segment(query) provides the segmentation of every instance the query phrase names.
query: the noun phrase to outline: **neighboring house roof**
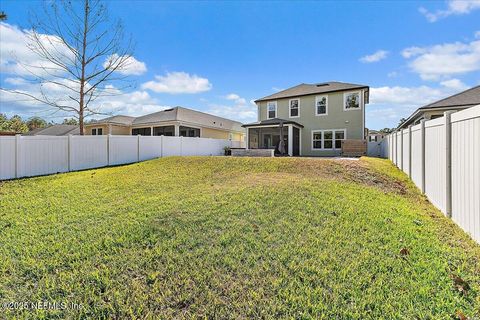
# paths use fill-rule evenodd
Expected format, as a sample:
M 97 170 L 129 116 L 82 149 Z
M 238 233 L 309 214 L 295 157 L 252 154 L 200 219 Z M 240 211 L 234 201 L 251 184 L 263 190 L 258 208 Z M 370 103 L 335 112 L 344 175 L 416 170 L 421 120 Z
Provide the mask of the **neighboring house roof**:
M 437 110 L 459 110 L 463 109 L 480 104 L 480 85 L 464 91 L 429 104 L 419 108 L 407 118 L 408 119 L 397 128 L 402 128 L 406 127 L 416 120 L 422 114 L 426 111 Z
M 37 128 L 28 132 L 22 135 L 28 136 L 43 135 L 56 136 L 73 135 L 77 135 L 80 133 L 78 125 L 69 125 L 60 124 L 56 125 L 52 125 L 48 127 L 42 128 Z
M 273 118 L 273 119 L 264 120 L 242 125 L 242 127 L 262 126 L 273 125 L 280 125 L 281 123 L 286 124 L 293 124 L 302 128 L 304 127 L 304 126 L 294 121 L 277 118 Z
M 341 91 L 349 90 L 354 89 L 368 89 L 369 87 L 365 85 L 347 83 L 337 82 L 331 82 L 320 83 L 314 84 L 307 84 L 303 83 L 301 84 L 287 89 L 265 97 L 258 99 L 254 102 L 257 102 L 271 100 L 292 97 L 308 95 Z
M 95 120 L 85 125 L 105 124 L 125 125 L 127 126 L 131 125 L 135 118 L 135 117 L 119 115 L 117 116 L 113 116 L 99 120 Z
M 89 124 L 89 126 L 101 124 L 118 124 L 138 127 L 144 125 L 150 125 L 161 122 L 176 121 L 181 121 L 205 126 L 220 129 L 238 131 L 244 131 L 241 127 L 241 123 L 239 122 L 216 116 L 202 112 L 182 107 L 175 107 L 173 108 L 167 109 L 153 113 L 138 117 L 122 116 L 115 116 L 93 122 Z

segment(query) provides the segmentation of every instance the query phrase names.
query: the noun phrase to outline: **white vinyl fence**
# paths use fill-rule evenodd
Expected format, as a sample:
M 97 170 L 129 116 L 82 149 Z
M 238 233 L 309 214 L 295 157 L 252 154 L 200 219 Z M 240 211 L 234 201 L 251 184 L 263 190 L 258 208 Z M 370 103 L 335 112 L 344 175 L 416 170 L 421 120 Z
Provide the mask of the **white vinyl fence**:
M 114 135 L 92 136 L 0 136 L 0 180 L 42 175 L 131 163 L 166 156 L 199 156 L 220 155 L 224 154 L 224 146 L 231 146 L 229 140 L 190 137 L 150 136 L 126 136 Z
M 480 244 L 480 105 L 458 112 L 446 112 L 443 117 L 427 121 L 423 121 L 419 124 L 390 134 L 382 143 L 386 150 L 384 156 L 388 157 L 393 163 L 407 174 L 437 208 L 450 217 Z

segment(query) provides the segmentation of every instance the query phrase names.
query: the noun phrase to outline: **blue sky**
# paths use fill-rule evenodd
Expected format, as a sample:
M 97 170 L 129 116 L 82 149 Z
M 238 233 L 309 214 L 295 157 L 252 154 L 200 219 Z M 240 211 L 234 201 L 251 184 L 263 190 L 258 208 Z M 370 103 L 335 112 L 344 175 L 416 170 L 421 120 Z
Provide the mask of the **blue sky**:
M 152 1 L 109 1 L 110 15 L 115 18 L 122 18 L 126 29 L 136 42 L 134 69 L 131 76 L 136 86 L 103 105 L 105 111 L 124 114 L 138 115 L 168 107 L 179 105 L 217 114 L 244 122 L 256 121 L 256 108 L 251 101 L 297 84 L 323 82 L 331 80 L 363 84 L 371 86 L 371 104 L 367 106 L 367 126 L 373 129 L 396 126 L 400 117 L 406 117 L 416 108 L 429 102 L 480 84 L 480 1 L 458 1 L 416 2 L 412 1 L 262 2 L 174 2 Z M 40 3 L 35 1 L 7 1 L 0 2 L 0 10 L 7 12 L 8 19 L 0 31 L 0 86 L 11 88 L 21 85 L 10 67 L 12 51 L 21 50 L 15 42 L 19 33 L 28 28 L 28 11 L 38 10 Z M 40 108 L 3 94 L 0 98 L 0 112 L 28 117 L 38 114 Z

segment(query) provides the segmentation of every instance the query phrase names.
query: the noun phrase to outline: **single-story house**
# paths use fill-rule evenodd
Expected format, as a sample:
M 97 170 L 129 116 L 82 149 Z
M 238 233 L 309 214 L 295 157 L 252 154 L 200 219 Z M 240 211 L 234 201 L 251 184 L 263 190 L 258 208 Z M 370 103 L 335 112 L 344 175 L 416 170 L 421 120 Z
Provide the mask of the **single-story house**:
M 85 135 L 104 135 L 108 134 L 117 135 L 176 136 L 213 138 L 220 139 L 226 139 L 237 142 L 238 147 L 244 140 L 245 131 L 242 127 L 240 122 L 235 121 L 194 110 L 182 107 L 176 107 L 138 117 L 125 116 L 121 115 L 109 117 L 104 119 L 89 123 L 85 125 Z
M 41 135 L 56 136 L 79 135 L 80 133 L 79 126 L 77 125 L 55 124 L 56 125 L 51 125 L 47 127 L 41 128 L 37 128 L 28 132 L 23 134 L 25 136 L 34 136 Z
M 413 114 L 408 117 L 406 121 L 401 124 L 397 129 L 403 129 L 409 126 L 418 124 L 422 119 L 428 120 L 442 117 L 446 111 L 460 111 L 480 104 L 480 85 L 451 96 L 450 96 L 417 109 Z
M 356 140 L 361 142 L 365 141 L 365 106 L 369 101 L 369 87 L 365 85 L 337 82 L 327 82 L 323 83 L 307 84 L 303 83 L 256 100 L 258 111 L 258 121 L 243 125 L 247 130 L 247 149 L 274 149 L 276 154 L 287 154 L 291 156 L 336 156 L 341 154 L 343 140 Z
M 386 135 L 385 133 L 375 130 L 371 130 L 367 129 L 368 134 L 367 135 L 368 139 L 367 137 L 368 142 L 378 142 L 382 140 Z

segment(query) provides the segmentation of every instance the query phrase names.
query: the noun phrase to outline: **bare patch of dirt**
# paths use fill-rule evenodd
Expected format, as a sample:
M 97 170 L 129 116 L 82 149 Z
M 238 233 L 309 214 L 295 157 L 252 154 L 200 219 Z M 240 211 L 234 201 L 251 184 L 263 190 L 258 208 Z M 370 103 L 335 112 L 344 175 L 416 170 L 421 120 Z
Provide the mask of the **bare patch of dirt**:
M 354 162 L 352 161 L 340 161 L 345 171 L 342 178 L 356 182 L 365 184 L 370 186 L 374 186 L 388 192 L 392 192 L 397 193 L 403 195 L 407 194 L 408 187 L 402 182 L 395 179 L 390 178 L 386 176 L 376 172 L 366 166 L 359 161 Z

